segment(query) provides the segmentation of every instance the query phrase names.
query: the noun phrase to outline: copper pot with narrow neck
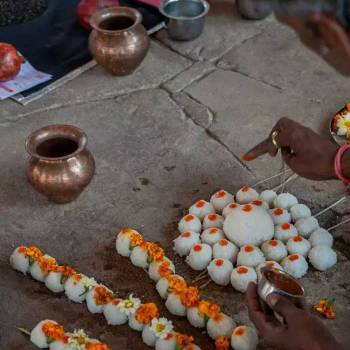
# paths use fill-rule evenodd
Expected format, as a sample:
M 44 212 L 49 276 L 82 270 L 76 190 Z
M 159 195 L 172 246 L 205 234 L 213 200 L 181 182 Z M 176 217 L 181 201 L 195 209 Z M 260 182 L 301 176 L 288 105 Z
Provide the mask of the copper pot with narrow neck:
M 142 24 L 142 16 L 136 9 L 125 7 L 113 7 L 99 11 L 92 16 L 90 23 L 93 28 L 89 40 L 89 45 L 90 51 L 95 60 L 108 71 L 114 75 L 119 76 L 129 75 L 140 65 L 149 50 L 150 40 L 146 31 Z
M 26 150 L 31 155 L 26 172 L 27 178 L 30 184 L 40 193 L 45 196 L 51 201 L 58 203 L 67 203 L 76 199 L 90 182 L 94 174 L 95 168 L 95 162 L 91 153 L 87 148 L 87 137 L 83 130 L 71 125 L 50 125 L 34 132 L 26 139 Z

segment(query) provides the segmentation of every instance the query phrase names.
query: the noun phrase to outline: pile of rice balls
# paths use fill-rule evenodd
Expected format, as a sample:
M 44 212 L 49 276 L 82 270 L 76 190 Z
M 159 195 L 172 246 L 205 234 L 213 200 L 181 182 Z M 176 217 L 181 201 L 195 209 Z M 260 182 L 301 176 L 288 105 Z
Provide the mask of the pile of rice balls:
M 225 286 L 231 283 L 234 289 L 241 292 L 245 292 L 250 282 L 257 282 L 261 275 L 260 270 L 264 266 L 277 268 L 285 271 L 295 278 L 300 278 L 307 274 L 309 266 L 308 262 L 316 269 L 320 271 L 326 271 L 336 264 L 337 260 L 336 252 L 332 249 L 333 237 L 328 231 L 320 227 L 318 220 L 313 216 L 309 207 L 304 204 L 299 203 L 297 198 L 289 193 L 278 194 L 271 190 L 265 190 L 259 194 L 255 189 L 245 186 L 237 192 L 235 196 L 224 190 L 220 190 L 211 196 L 210 201 L 199 200 L 189 208 L 189 213 L 180 220 L 178 227 L 180 234 L 174 241 L 174 249 L 179 256 L 186 256 L 186 263 L 195 271 L 202 271 L 206 269 L 210 277 L 216 284 Z

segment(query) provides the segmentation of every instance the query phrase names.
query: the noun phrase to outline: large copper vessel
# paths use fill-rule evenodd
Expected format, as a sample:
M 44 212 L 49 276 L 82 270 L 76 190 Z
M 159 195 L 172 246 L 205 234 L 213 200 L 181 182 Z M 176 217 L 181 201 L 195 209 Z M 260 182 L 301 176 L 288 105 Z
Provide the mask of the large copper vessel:
M 76 127 L 68 125 L 51 125 L 38 130 L 32 133 L 26 140 L 26 150 L 31 155 L 26 173 L 28 181 L 37 191 L 45 196 L 50 200 L 57 203 L 67 203 L 76 199 L 90 182 L 94 174 L 95 166 L 94 158 L 87 148 L 87 136 L 82 130 Z
M 135 9 L 124 7 L 114 7 L 102 10 L 98 12 L 92 17 L 90 22 L 93 29 L 90 35 L 89 42 L 90 51 L 95 60 L 109 72 L 117 76 L 121 76 L 131 74 L 141 63 L 149 50 L 150 40 L 145 29 L 142 24 L 142 15 Z

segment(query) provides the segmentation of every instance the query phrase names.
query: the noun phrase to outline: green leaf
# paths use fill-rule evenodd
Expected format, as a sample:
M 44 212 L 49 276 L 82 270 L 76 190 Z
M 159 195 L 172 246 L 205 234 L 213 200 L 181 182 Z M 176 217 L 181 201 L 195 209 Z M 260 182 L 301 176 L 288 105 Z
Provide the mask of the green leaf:
M 334 305 L 335 301 L 334 299 L 326 299 L 325 307 L 326 306 L 328 308 L 330 308 Z
M 129 250 L 131 251 L 136 247 L 134 247 L 130 244 L 129 246 Z
M 65 284 L 66 280 L 67 282 L 68 276 L 66 276 L 62 275 L 60 281 L 60 282 L 62 285 Z
M 117 291 L 113 293 L 112 296 L 114 298 L 120 297 L 119 296 L 119 292 Z
M 175 350 L 182 350 L 184 347 L 178 344 L 176 344 Z
M 32 266 L 34 264 L 35 260 L 31 257 L 29 257 L 29 266 Z
M 204 321 L 206 326 L 207 324 L 210 319 L 208 316 L 204 316 Z
M 84 288 L 84 292 L 79 295 L 79 297 L 80 297 L 89 292 L 90 288 L 86 286 Z
M 152 259 L 148 256 L 147 260 L 147 264 L 150 265 L 152 263 Z
M 54 340 L 50 338 L 47 338 L 47 343 L 48 345 L 52 343 L 53 341 L 54 343 Z

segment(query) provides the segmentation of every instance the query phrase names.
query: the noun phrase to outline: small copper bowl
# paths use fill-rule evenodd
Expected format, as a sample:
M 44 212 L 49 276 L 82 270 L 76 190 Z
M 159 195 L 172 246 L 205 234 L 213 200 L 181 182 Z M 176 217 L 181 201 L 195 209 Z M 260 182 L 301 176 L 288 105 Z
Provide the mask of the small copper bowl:
M 303 305 L 306 293 L 304 287 L 293 277 L 284 271 L 274 268 L 265 267 L 261 269 L 261 274 L 262 276 L 258 284 L 258 295 L 266 304 L 267 296 L 273 293 L 278 294 L 287 298 L 294 304 L 299 307 Z

